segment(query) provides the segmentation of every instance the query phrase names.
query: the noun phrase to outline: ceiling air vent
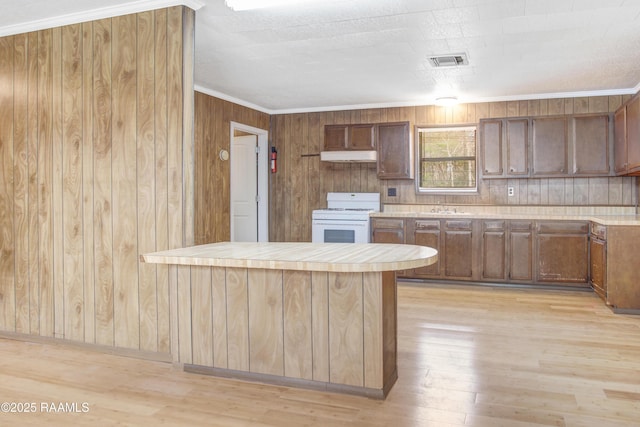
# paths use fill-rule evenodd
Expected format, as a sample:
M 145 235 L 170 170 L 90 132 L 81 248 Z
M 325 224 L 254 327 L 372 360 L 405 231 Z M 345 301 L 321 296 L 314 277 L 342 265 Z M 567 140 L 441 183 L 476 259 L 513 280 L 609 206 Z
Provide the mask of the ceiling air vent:
M 464 65 L 468 65 L 468 59 L 465 53 L 458 54 L 452 54 L 433 56 L 429 56 L 429 61 L 433 67 L 450 67 Z

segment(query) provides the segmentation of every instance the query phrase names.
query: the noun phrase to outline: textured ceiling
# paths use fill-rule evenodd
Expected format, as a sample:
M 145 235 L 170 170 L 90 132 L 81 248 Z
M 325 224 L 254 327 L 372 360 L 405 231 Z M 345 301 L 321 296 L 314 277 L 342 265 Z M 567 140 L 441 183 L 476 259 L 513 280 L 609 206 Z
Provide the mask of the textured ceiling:
M 640 89 L 640 0 L 321 0 L 316 4 L 235 12 L 226 7 L 223 0 L 205 0 L 202 8 L 197 11 L 195 80 L 197 89 L 270 112 L 308 111 L 361 106 L 427 104 L 439 96 L 457 96 L 462 102 L 562 96 L 582 96 L 617 93 L 631 93 Z M 0 29 L 14 24 L 119 4 L 141 4 L 119 0 L 23 0 L 17 9 L 14 1 L 0 0 Z M 470 65 L 463 67 L 434 69 L 428 62 L 428 55 L 466 52 Z

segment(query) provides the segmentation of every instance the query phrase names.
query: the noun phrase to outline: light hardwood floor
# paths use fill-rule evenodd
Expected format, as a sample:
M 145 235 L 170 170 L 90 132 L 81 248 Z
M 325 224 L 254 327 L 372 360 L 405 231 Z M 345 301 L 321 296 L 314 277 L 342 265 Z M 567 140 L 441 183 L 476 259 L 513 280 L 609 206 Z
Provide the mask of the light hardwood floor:
M 424 287 L 402 284 L 399 291 L 399 379 L 385 402 L 359 397 L 242 382 L 181 372 L 167 363 L 139 360 L 60 345 L 0 339 L 0 402 L 36 402 L 39 411 L 41 403 L 75 402 L 88 404 L 88 413 L 39 413 L 29 414 L 0 413 L 0 425 L 39 425 L 208 426 L 492 426 L 637 426 L 640 422 L 640 316 L 614 315 L 593 293 L 430 285 Z

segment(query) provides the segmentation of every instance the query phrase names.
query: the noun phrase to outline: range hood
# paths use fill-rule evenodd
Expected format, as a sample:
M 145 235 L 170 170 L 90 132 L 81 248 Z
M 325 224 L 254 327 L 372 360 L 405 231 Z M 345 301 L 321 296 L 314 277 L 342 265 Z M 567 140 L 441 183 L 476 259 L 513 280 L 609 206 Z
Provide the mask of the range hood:
M 361 150 L 351 150 L 347 151 L 322 151 L 320 154 L 320 161 L 337 162 L 377 162 L 377 152 L 374 150 L 369 151 Z

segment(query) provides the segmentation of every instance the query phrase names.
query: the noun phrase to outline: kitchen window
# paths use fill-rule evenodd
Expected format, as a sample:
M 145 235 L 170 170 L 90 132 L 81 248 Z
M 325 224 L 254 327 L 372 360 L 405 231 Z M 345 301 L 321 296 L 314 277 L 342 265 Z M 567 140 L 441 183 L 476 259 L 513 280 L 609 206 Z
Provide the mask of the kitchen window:
M 476 126 L 460 126 L 458 127 L 441 127 L 417 128 L 419 169 L 418 186 L 418 192 L 436 192 L 440 193 L 453 192 L 477 192 L 476 151 Z

